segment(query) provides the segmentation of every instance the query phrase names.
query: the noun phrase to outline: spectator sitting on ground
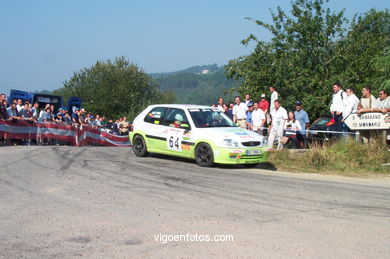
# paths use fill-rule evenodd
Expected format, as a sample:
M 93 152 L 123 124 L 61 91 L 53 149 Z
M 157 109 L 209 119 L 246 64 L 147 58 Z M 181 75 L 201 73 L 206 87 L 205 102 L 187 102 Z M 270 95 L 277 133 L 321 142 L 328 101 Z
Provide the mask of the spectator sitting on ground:
M 297 121 L 295 117 L 295 113 L 291 110 L 288 114 L 288 118 L 284 126 L 284 136 L 281 142 L 282 142 L 283 145 L 289 144 L 290 149 L 291 148 L 298 148 L 297 141 L 297 132 L 301 131 L 302 129 L 301 125 L 300 125 L 299 121 Z

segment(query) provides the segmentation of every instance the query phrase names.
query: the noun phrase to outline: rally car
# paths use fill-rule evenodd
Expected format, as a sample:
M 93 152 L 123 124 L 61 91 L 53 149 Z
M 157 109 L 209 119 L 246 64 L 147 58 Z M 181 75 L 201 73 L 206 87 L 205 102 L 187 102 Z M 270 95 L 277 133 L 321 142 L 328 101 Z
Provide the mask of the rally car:
M 263 137 L 256 133 L 248 130 L 237 127 L 225 114 L 216 108 L 206 106 L 192 105 L 167 104 L 163 105 L 151 105 L 138 115 L 133 122 L 129 137 L 135 155 L 139 157 L 147 156 L 149 152 L 170 155 L 187 158 L 194 159 L 199 166 L 210 167 L 215 163 L 220 164 L 243 164 L 250 167 L 262 162 L 266 161 L 267 149 Z

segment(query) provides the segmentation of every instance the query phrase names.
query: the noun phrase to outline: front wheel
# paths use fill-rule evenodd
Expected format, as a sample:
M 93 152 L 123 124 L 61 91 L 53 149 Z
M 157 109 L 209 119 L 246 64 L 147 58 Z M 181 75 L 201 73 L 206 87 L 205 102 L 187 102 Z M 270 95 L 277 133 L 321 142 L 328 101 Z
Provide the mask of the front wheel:
M 143 137 L 139 135 L 136 135 L 133 140 L 133 146 L 132 144 L 133 150 L 134 152 L 137 157 L 144 157 L 148 155 L 148 154 L 145 141 Z
M 205 143 L 201 143 L 197 145 L 195 151 L 195 158 L 196 162 L 199 166 L 206 167 L 211 167 L 214 163 L 213 151 L 209 145 Z

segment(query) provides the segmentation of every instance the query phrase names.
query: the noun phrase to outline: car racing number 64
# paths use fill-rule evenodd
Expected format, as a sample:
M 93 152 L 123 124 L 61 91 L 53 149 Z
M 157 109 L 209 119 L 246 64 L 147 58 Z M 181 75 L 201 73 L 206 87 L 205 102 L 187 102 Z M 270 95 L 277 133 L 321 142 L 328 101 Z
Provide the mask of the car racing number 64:
M 181 147 L 182 141 L 183 132 L 180 130 L 176 130 L 172 129 L 168 132 L 167 137 L 167 148 L 174 151 L 182 151 Z

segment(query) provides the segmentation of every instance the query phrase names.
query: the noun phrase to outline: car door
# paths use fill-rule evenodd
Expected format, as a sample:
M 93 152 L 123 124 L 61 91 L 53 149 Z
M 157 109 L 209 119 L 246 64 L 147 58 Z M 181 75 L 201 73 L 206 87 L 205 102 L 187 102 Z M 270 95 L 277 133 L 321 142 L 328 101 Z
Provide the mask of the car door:
M 191 129 L 186 113 L 183 109 L 175 108 L 168 108 L 163 120 L 162 125 L 163 126 L 161 134 L 166 139 L 165 148 L 169 154 L 186 157 L 190 157 L 191 151 L 191 146 L 188 145 L 184 139 Z
M 166 112 L 168 108 L 164 107 L 155 107 L 149 112 L 147 114 L 144 119 L 145 125 L 144 123 L 143 130 L 145 134 L 145 139 L 148 150 L 152 152 L 156 152 L 165 147 L 166 139 L 162 134 L 163 129 L 162 122 Z

